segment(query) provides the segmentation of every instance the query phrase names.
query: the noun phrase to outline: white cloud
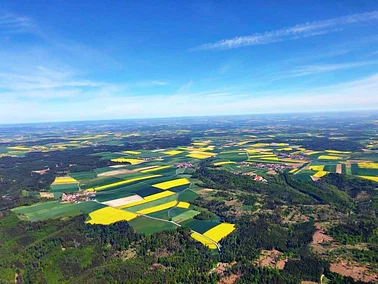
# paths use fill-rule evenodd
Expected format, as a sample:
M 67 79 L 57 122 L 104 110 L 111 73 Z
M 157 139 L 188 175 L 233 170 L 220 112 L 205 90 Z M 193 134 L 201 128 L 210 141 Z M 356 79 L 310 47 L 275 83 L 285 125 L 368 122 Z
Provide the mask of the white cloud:
M 378 64 L 378 60 L 374 60 L 370 61 L 366 61 L 352 62 L 333 64 L 315 64 L 303 66 L 298 67 L 293 69 L 286 72 L 281 72 L 275 80 L 279 79 L 283 79 L 293 77 L 298 77 L 311 75 L 346 69 L 355 68 Z
M 144 81 L 136 83 L 135 85 L 141 87 L 159 86 L 165 86 L 169 84 L 168 82 L 162 81 L 151 80 L 149 81 Z
M 243 36 L 222 40 L 212 43 L 207 43 L 193 49 L 194 50 L 217 50 L 239 48 L 239 47 L 248 46 L 268 44 L 276 42 L 297 39 L 320 35 L 332 32 L 340 31 L 342 26 L 354 24 L 363 22 L 367 22 L 378 19 L 378 11 L 372 11 L 374 12 L 361 13 L 348 16 L 340 17 L 322 21 L 318 21 L 301 24 L 277 30 L 269 31 L 248 36 Z
M 98 87 L 104 85 L 103 83 L 93 82 L 92 81 L 79 78 L 76 74 L 66 71 L 48 68 L 43 66 L 39 66 L 32 68 L 24 68 L 24 70 L 19 70 L 19 72 L 0 72 L 0 88 L 10 91 L 25 90 L 32 92 L 36 91 L 77 87 Z
M 15 14 L 7 13 L 3 13 L 5 14 L 0 14 L 0 34 L 3 33 L 18 33 L 31 31 L 32 28 L 34 28 L 34 24 L 32 20 L 30 18 L 16 15 Z
M 186 83 L 180 86 L 180 87 L 177 91 L 176 93 L 179 94 L 184 93 L 188 93 L 192 87 L 193 85 L 193 81 L 190 81 Z
M 76 95 L 71 99 L 58 104 L 49 104 L 45 101 L 30 101 L 26 102 L 10 101 L 3 101 L 0 107 L 0 119 L 1 123 L 12 122 L 39 121 L 54 121 L 100 119 L 142 118 L 151 117 L 169 117 L 207 115 L 226 115 L 264 113 L 283 113 L 313 111 L 346 110 L 351 109 L 378 109 L 378 74 L 352 82 L 309 90 L 305 89 L 300 91 L 290 92 L 286 90 L 278 90 L 267 93 L 248 92 L 242 93 L 216 92 L 176 94 L 172 95 L 138 96 L 123 94 L 117 89 L 113 90 L 105 88 L 100 92 Z M 87 96 L 85 100 L 77 100 L 78 97 L 89 94 L 93 96 Z

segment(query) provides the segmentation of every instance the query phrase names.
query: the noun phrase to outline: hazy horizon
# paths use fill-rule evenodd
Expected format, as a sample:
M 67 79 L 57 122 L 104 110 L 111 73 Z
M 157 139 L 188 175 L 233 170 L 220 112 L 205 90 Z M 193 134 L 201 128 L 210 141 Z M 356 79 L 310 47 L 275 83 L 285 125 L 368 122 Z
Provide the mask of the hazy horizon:
M 318 116 L 324 118 L 345 115 L 352 117 L 357 116 L 372 116 L 377 115 L 378 119 L 378 109 L 368 109 L 364 110 L 345 110 L 337 111 L 333 110 L 327 111 L 319 111 L 299 112 L 265 113 L 234 114 L 206 115 L 187 116 L 155 117 L 147 117 L 125 118 L 112 118 L 96 119 L 88 120 L 84 119 L 80 120 L 69 120 L 47 121 L 19 122 L 9 123 L 5 123 L 0 120 L 0 126 L 23 125 L 43 124 L 47 124 L 52 123 L 52 124 L 69 123 L 81 123 L 86 122 L 90 123 L 101 122 L 124 121 L 140 121 L 159 120 L 157 121 L 166 120 L 172 120 L 176 119 L 181 120 L 189 120 L 205 118 L 208 119 L 213 119 L 226 118 L 230 119 L 247 118 L 264 117 L 268 116 L 272 118 L 277 117 L 304 116 L 314 117 Z

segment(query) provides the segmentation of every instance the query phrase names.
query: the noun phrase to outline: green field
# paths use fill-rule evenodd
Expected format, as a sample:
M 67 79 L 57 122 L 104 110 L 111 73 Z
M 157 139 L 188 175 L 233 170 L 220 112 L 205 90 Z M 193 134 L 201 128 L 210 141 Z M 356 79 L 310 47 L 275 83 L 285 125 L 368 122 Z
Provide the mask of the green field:
M 113 177 L 101 177 L 103 178 L 98 178 L 93 180 L 82 182 L 84 183 L 80 183 L 81 188 L 83 189 L 87 189 L 95 187 L 98 187 L 114 183 L 119 182 L 124 180 L 119 178 Z
M 237 162 L 246 161 L 248 158 L 247 154 L 244 152 L 240 152 L 240 154 L 238 153 L 228 153 L 222 154 L 222 153 L 217 156 L 217 158 L 221 160 L 232 161 Z
M 352 164 L 351 166 L 351 170 L 353 175 L 370 176 L 378 176 L 378 169 L 364 168 L 360 168 L 359 169 L 358 164 Z
M 55 192 L 75 192 L 79 189 L 77 184 L 76 183 L 74 184 L 63 184 L 51 185 L 51 187 L 50 192 L 54 193 Z
M 172 223 L 157 220 L 148 218 L 148 217 L 141 216 L 139 217 L 134 219 L 128 222 L 133 227 L 135 231 L 139 233 L 143 233 L 147 235 L 150 235 L 154 233 L 166 230 L 173 230 L 177 228 L 177 226 Z
M 97 175 L 96 172 L 79 172 L 75 173 L 71 173 L 70 176 L 75 179 L 79 181 L 84 180 L 86 180 L 95 179 Z
M 171 209 L 166 209 L 164 210 L 163 210 L 156 212 L 148 214 L 148 216 L 150 216 L 156 218 L 167 220 L 169 220 L 168 211 Z
M 195 216 L 201 213 L 195 210 L 185 209 L 186 210 L 179 214 L 178 215 L 176 211 L 174 216 L 172 212 L 174 210 L 171 210 L 171 214 L 170 215 L 173 221 L 177 222 L 178 223 L 191 219 Z M 176 209 L 181 209 L 179 208 L 173 208 Z
M 29 206 L 20 207 L 12 209 L 14 213 L 25 215 L 28 220 L 33 221 L 38 221 L 50 219 L 54 218 L 69 217 L 75 216 L 83 214 L 87 214 L 98 209 L 102 208 L 107 206 L 91 201 L 87 202 L 73 203 L 60 203 L 56 201 L 40 203 Z
M 202 234 L 206 232 L 208 230 L 218 225 L 220 223 L 216 221 L 198 220 L 194 219 L 190 219 L 181 223 L 182 226 L 186 226 L 197 232 Z
M 336 171 L 336 165 L 334 164 L 330 165 L 325 165 L 324 167 L 324 171 L 331 172 L 331 173 L 335 173 Z
M 179 194 L 178 200 L 181 201 L 189 202 L 194 200 L 198 198 L 199 196 L 198 194 L 189 189 Z

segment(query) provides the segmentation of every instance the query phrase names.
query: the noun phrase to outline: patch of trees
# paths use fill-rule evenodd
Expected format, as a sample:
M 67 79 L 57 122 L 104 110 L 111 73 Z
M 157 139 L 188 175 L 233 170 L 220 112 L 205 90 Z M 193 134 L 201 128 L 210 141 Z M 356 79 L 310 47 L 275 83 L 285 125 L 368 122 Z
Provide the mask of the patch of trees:
M 378 188 L 378 184 L 371 181 L 353 177 L 339 174 L 330 173 L 321 179 L 319 183 L 324 183 L 331 184 L 335 186 L 340 190 L 345 191 L 351 198 L 356 198 L 358 194 L 364 191 L 365 192 L 373 196 L 378 195 L 377 188 Z
M 315 183 L 311 182 L 302 182 L 292 179 L 288 174 L 284 173 L 283 176 L 288 185 L 296 189 L 301 192 L 310 196 L 315 200 L 320 203 L 329 204 L 334 204 L 339 208 L 344 210 L 353 208 L 353 202 L 345 192 L 340 190 L 336 187 L 332 185 L 328 184 L 324 182 Z
M 334 239 L 343 244 L 349 244 L 353 245 L 359 243 L 371 243 L 375 244 L 378 243 L 378 222 L 375 218 L 375 220 L 362 220 L 350 221 L 346 223 L 343 223 L 333 227 L 329 231 L 329 233 Z
M 348 140 L 333 140 L 326 138 L 313 138 L 307 140 L 301 141 L 301 146 L 305 148 L 320 151 L 328 150 L 329 149 L 341 151 L 351 151 L 353 152 L 361 150 L 363 148 L 361 144 L 357 142 Z
M 134 232 L 127 222 L 118 222 L 109 226 L 84 224 L 86 216 L 80 216 L 66 220 L 51 220 L 32 223 L 19 220 L 14 213 L 7 212 L 0 220 L 1 239 L 0 244 L 0 282 L 13 280 L 16 270 L 20 275 L 22 283 L 130 283 L 216 283 L 217 275 L 209 275 L 209 271 L 215 266 L 218 256 L 190 237 L 190 230 L 183 228 L 159 233 L 149 236 L 145 236 Z M 11 279 L 5 278 L 7 269 L 12 269 Z
M 220 216 L 222 220 L 230 222 L 234 222 L 235 221 L 232 217 L 227 214 L 228 211 L 232 210 L 232 207 L 226 205 L 224 201 L 211 200 L 207 200 L 201 197 L 191 202 L 191 203 L 196 206 L 200 207 L 205 208 L 210 211 L 210 213 Z M 206 217 L 205 216 L 205 215 L 200 216 L 195 219 Z
M 223 260 L 228 262 L 235 261 L 244 261 L 257 259 L 262 249 L 269 250 L 276 249 L 282 252 L 291 253 L 301 255 L 303 250 L 306 250 L 307 245 L 312 241 L 312 237 L 315 231 L 314 224 L 313 222 L 308 222 L 286 227 L 280 224 L 279 220 L 275 220 L 274 217 L 262 216 L 258 220 L 252 221 L 247 217 L 243 217 L 237 224 L 237 230 L 232 234 L 221 242 L 222 246 L 222 256 Z
M 203 211 L 198 214 L 199 215 L 194 216 L 194 219 L 201 220 L 208 220 L 212 219 L 217 216 L 215 214 L 208 211 Z

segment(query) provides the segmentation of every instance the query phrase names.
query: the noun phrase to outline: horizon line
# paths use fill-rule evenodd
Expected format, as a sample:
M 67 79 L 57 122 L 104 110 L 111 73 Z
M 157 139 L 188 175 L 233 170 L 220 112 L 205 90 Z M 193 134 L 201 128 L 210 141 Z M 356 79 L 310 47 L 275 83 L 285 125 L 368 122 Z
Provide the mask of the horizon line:
M 143 117 L 123 118 L 119 118 L 111 119 L 113 118 L 95 119 L 73 120 L 40 121 L 28 122 L 6 122 L 4 123 L 0 122 L 0 126 L 25 125 L 44 124 L 53 123 L 51 124 L 66 123 L 89 122 L 121 121 L 131 120 L 162 120 L 166 119 L 205 118 L 229 117 L 252 116 L 278 115 L 284 115 L 317 114 L 328 114 L 345 113 L 349 113 L 376 112 L 378 116 L 378 109 L 346 109 L 342 110 L 321 110 L 290 112 L 278 112 L 256 113 L 232 114 L 199 115 L 177 116 L 155 117 Z

